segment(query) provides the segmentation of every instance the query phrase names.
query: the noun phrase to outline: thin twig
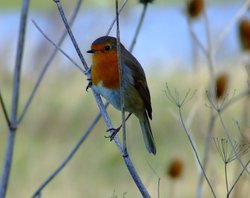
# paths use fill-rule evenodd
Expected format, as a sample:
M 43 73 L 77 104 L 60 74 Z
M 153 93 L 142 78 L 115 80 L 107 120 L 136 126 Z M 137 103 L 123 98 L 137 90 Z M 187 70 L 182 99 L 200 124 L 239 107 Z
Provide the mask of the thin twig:
M 205 9 L 203 13 L 205 23 L 204 26 L 205 24 L 205 29 L 207 41 L 207 48 L 206 52 L 208 53 L 204 54 L 207 56 L 209 70 L 210 72 L 210 79 L 211 77 L 210 81 L 213 82 L 214 76 L 214 69 L 215 67 L 213 57 L 214 53 L 213 48 L 211 35 L 209 19 L 208 20 L 207 10 Z M 210 89 L 213 90 L 214 90 L 214 88 L 213 84 L 209 85 L 211 86 Z M 214 94 L 212 91 L 211 94 Z
M 135 182 L 143 197 L 147 198 L 151 197 L 150 196 L 146 188 L 142 182 L 134 167 L 132 163 L 133 162 L 129 160 L 129 156 L 127 152 L 126 141 L 126 135 L 125 118 L 124 101 L 124 97 L 123 70 L 123 66 L 121 61 L 121 57 L 120 38 L 119 20 L 118 5 L 118 0 L 116 0 L 116 10 L 117 34 L 117 52 L 118 56 L 119 74 L 120 78 L 119 79 L 120 87 L 121 107 L 122 114 L 123 136 L 123 151 L 122 153 L 127 166 L 129 171 Z M 136 38 L 139 35 L 135 35 Z
M 131 45 L 129 49 L 129 51 L 133 51 L 134 47 L 136 43 L 136 41 L 137 39 L 142 26 L 144 18 L 145 18 L 146 11 L 148 6 L 148 3 L 144 3 L 146 4 L 143 4 L 143 10 L 142 10 L 138 25 L 136 29 L 135 35 L 132 41 Z
M 116 16 L 115 16 L 106 34 L 106 36 L 109 35 L 116 21 Z M 123 9 L 128 1 L 129 0 L 124 0 L 124 1 L 121 7 L 118 12 L 119 15 Z
M 27 101 L 18 119 L 17 123 L 19 124 L 23 119 L 30 106 L 31 103 L 41 83 L 45 75 L 47 70 L 54 59 L 58 51 L 58 50 L 62 53 L 79 69 L 83 72 L 85 71 L 72 59 L 62 50 L 60 48 L 61 45 L 65 39 L 67 35 L 67 33 L 66 31 L 64 32 L 59 40 L 60 41 L 56 44 L 45 34 L 34 20 L 32 20 L 32 21 L 35 26 L 39 31 L 55 48 L 51 55 L 48 59 L 43 68 L 35 84 Z M 75 19 L 80 8 L 80 6 L 82 2 L 82 0 L 78 0 L 77 4 L 73 12 L 72 16 L 69 21 L 69 22 L 70 27 L 73 23 Z
M 211 111 L 210 121 L 209 121 L 207 133 L 205 140 L 204 147 L 204 152 L 203 167 L 205 171 L 207 166 L 209 155 L 210 145 L 210 141 L 212 137 L 212 130 L 214 126 L 217 116 L 220 115 L 215 112 Z M 247 88 L 247 89 L 243 91 L 239 94 L 228 101 L 224 103 L 224 104 L 220 109 L 220 114 L 234 103 L 239 101 L 241 99 L 248 95 L 250 92 L 250 88 Z M 197 197 L 201 197 L 202 188 L 203 178 L 203 174 L 201 173 L 199 177 L 198 184 L 197 193 Z M 248 170 L 246 169 L 247 174 L 250 175 Z
M 77 68 L 83 73 L 85 72 L 83 68 L 74 61 L 65 51 L 60 48 L 61 43 L 63 42 L 60 42 L 60 44 L 57 44 L 52 41 L 44 32 L 34 20 L 32 20 L 32 22 L 34 25 L 38 30 L 44 37 L 45 39 L 55 47 L 55 52 L 59 51 Z M 65 38 L 67 34 L 66 30 L 63 35 Z M 61 38 L 65 39 L 62 37 L 61 37 Z M 51 58 L 48 59 L 51 60 Z M 49 61 L 50 63 L 52 62 L 50 61 Z
M 228 180 L 227 169 L 227 164 L 229 163 L 225 163 L 224 166 L 225 182 L 226 184 L 226 189 L 227 195 L 229 190 L 228 184 Z
M 119 140 L 118 136 L 115 136 L 114 140 L 121 153 L 129 171 L 137 186 L 141 192 L 144 197 L 150 197 L 138 174 L 134 167 L 134 166 L 129 156 L 124 154 L 123 152 L 124 150 Z M 68 32 L 72 42 L 78 54 L 78 55 L 82 62 L 86 70 L 89 70 L 87 65 L 82 55 L 74 37 L 74 36 L 71 31 L 64 13 L 63 9 L 61 5 L 60 0 L 54 0 L 56 4 L 61 16 L 66 28 Z M 99 94 L 97 94 L 92 88 L 92 91 L 96 100 L 98 107 L 99 107 L 105 122 L 108 128 L 113 128 L 112 124 L 106 111 L 104 107 L 103 103 Z
M 62 19 L 65 27 L 70 37 L 70 39 L 71 39 L 75 49 L 82 63 L 82 64 L 86 71 L 89 70 L 89 67 L 88 67 L 86 62 L 77 43 L 75 38 L 72 32 L 67 19 L 66 18 L 61 4 L 60 0 L 54 0 L 54 1 L 56 4 Z
M 37 190 L 34 194 L 33 197 L 36 197 L 41 195 L 41 190 L 45 188 L 45 186 L 49 184 L 49 183 L 63 168 L 71 159 L 76 151 L 78 150 L 80 146 L 83 142 L 83 139 L 82 141 L 80 140 L 79 142 L 70 153 L 70 154 L 62 164 L 58 167 L 54 173 L 49 176 L 46 180 Z M 37 26 L 38 26 L 39 31 L 43 34 L 46 39 L 52 44 L 61 52 L 65 55 L 65 53 L 59 48 L 59 44 L 55 44 L 51 39 L 49 39 L 47 35 L 43 32 L 41 30 L 37 24 L 34 25 Z M 99 121 L 100 117 L 100 112 L 94 120 L 93 123 L 97 123 Z M 106 107 L 110 104 L 108 103 L 106 103 L 105 106 Z M 74 60 L 71 60 L 73 63 L 74 65 Z M 78 11 L 76 11 L 72 13 L 76 13 Z M 71 21 L 74 19 L 70 20 L 70 25 L 71 23 Z M 125 4 L 121 7 L 123 8 Z M 71 59 L 70 56 L 69 59 Z M 84 137 L 81 138 L 84 139 Z M 77 7 L 79 7 L 78 5 Z M 78 67 L 80 67 L 79 65 Z M 121 9 L 120 10 L 121 12 Z M 82 69 L 81 70 L 82 72 Z
M 242 123 L 242 127 L 244 128 L 248 126 L 250 116 L 249 112 L 250 102 L 250 94 L 249 94 L 245 97 L 245 101 L 243 102 Z M 246 130 L 242 131 L 239 121 L 235 120 L 234 121 L 237 127 L 240 137 L 239 136 L 241 144 L 248 144 L 248 138 L 246 138 L 248 133 L 248 130 Z M 232 197 L 236 197 L 241 195 L 240 194 L 243 190 L 244 183 L 246 182 L 247 177 L 243 177 L 235 187 Z M 250 71 L 249 58 L 250 58 L 248 55 L 248 60 L 246 60 L 245 68 L 247 75 L 247 86 L 249 89 L 250 81 Z M 238 175 L 239 166 L 241 165 L 237 164 L 235 167 L 235 174 Z M 248 174 L 248 178 L 249 180 L 249 176 Z
M 3 99 L 1 91 L 1 88 L 0 91 L 0 102 L 4 115 L 5 119 L 9 129 L 11 128 L 11 124 L 10 121 L 6 107 L 6 106 Z
M 181 98 L 180 100 L 179 93 L 175 90 L 174 94 L 171 92 L 168 86 L 167 84 L 166 94 L 167 98 L 178 107 L 178 110 L 181 123 L 190 143 L 195 156 L 203 175 L 205 178 L 207 182 L 214 197 L 216 197 L 215 193 L 211 184 L 208 178 L 200 160 L 195 143 L 192 138 L 191 134 L 187 127 L 183 118 L 182 112 L 182 108 L 184 104 L 191 99 L 194 95 L 195 94 L 190 93 L 190 91 L 189 89 L 181 101 Z
M 216 116 L 215 112 L 211 110 L 210 113 L 210 119 L 208 124 L 208 128 L 206 134 L 204 150 L 204 154 L 203 167 L 205 167 L 204 169 L 206 168 L 208 160 L 209 160 L 209 155 L 210 145 L 211 147 L 210 141 L 212 137 L 213 132 L 213 128 L 215 127 Z M 199 179 L 203 180 L 202 178 Z M 201 174 L 200 177 L 202 177 Z M 202 184 L 202 181 L 201 182 Z
M 187 15 L 187 19 L 188 27 L 190 38 L 192 50 L 192 59 L 193 69 L 198 69 L 197 60 L 198 62 L 198 48 L 197 44 L 199 45 L 205 55 L 206 51 L 205 53 L 206 50 L 205 47 L 203 45 L 197 37 L 192 27 L 192 20 L 189 15 Z
M 222 118 L 221 113 L 218 113 L 219 119 L 223 128 L 223 130 L 225 133 L 228 139 L 230 144 L 237 159 L 243 168 L 244 168 L 244 165 L 242 161 L 238 155 L 237 156 L 237 151 L 235 149 L 232 141 L 228 131 Z M 247 168 L 246 171 L 249 175 L 250 174 Z
M 158 193 L 157 198 L 160 198 L 160 183 L 161 179 L 159 175 L 157 174 L 156 170 L 155 170 L 147 159 L 148 158 L 145 159 L 148 165 L 153 172 L 158 178 L 157 187 L 157 195 Z
M 206 8 L 203 13 L 205 30 L 207 42 L 207 48 L 204 55 L 205 55 L 207 59 L 209 72 L 210 78 L 210 88 L 211 98 L 213 102 L 215 99 L 215 76 L 214 71 L 215 67 L 214 58 L 214 50 L 213 50 L 211 34 L 209 21 L 207 13 L 207 12 Z M 209 160 L 209 156 L 210 146 L 211 146 L 210 141 L 215 123 L 215 118 L 214 116 L 215 114 L 213 109 L 211 109 L 210 114 L 210 119 L 209 123 L 206 137 L 205 141 L 204 152 L 203 167 L 205 171 Z M 197 190 L 196 197 L 198 198 L 202 197 L 202 191 L 204 176 L 203 178 L 203 173 L 200 173 L 199 177 Z
M 194 41 L 195 41 L 197 45 L 201 50 L 204 54 L 207 54 L 207 50 L 205 46 L 203 44 L 199 39 L 194 31 L 192 27 L 192 23 L 190 18 L 186 19 L 188 20 L 188 26 L 190 34 L 193 40 Z
M 216 197 L 215 193 L 211 184 L 208 178 L 201 162 L 197 151 L 196 147 L 195 147 L 189 132 L 188 129 L 187 129 L 184 121 L 183 118 L 181 107 L 177 108 L 179 109 L 179 113 L 182 125 L 187 136 L 189 140 L 193 150 L 195 154 L 197 160 L 202 171 L 202 173 L 204 176 L 208 184 L 213 195 L 213 197 Z
M 115 1 L 116 21 L 116 33 L 117 41 L 116 45 L 117 49 L 117 57 L 119 73 L 119 84 L 120 92 L 121 110 L 122 125 L 123 139 L 123 146 L 125 155 L 128 155 L 127 151 L 126 140 L 126 126 L 125 117 L 124 94 L 124 79 L 123 81 L 124 75 L 124 71 L 121 58 L 121 54 L 120 37 L 119 19 L 118 4 L 118 0 Z
M 101 118 L 101 114 L 99 111 L 99 113 L 95 118 L 94 120 L 84 134 L 78 142 L 70 152 L 68 156 L 65 159 L 61 165 L 45 180 L 35 192 L 32 196 L 32 198 L 36 198 L 47 185 L 57 176 L 59 172 L 61 172 L 64 167 L 68 164 L 80 147 L 86 139 L 90 133 L 96 125 L 96 124 L 99 120 Z M 105 106 L 106 109 L 108 105 L 108 102 Z
M 26 25 L 28 14 L 29 4 L 29 0 L 24 0 L 22 4 L 22 9 L 21 11 L 19 32 L 18 37 L 17 50 L 15 64 L 13 90 L 11 115 L 10 119 L 11 127 L 8 134 L 8 138 L 7 143 L 4 163 L 3 165 L 3 169 L 0 187 L 0 198 L 4 198 L 6 194 L 8 186 L 8 182 L 9 180 L 12 163 L 13 153 L 16 134 L 16 124 L 18 108 L 20 91 L 20 85 L 21 71 L 22 63 L 24 48 L 25 41 Z
M 224 131 L 226 134 L 231 146 L 235 156 L 236 156 L 237 159 L 240 163 L 243 168 L 244 166 L 244 165 L 241 160 L 239 156 L 238 157 L 237 152 L 232 141 L 228 131 L 224 122 L 221 115 L 223 107 L 223 106 L 218 107 L 212 100 L 209 96 L 208 99 L 211 105 L 217 113 L 217 115 L 219 118 L 219 119 Z M 248 175 L 250 174 L 248 170 L 246 168 L 246 173 L 247 171 Z M 229 102 L 227 104 L 231 103 L 230 102 L 230 99 Z M 236 97 L 237 99 L 240 97 Z M 241 93 L 240 95 L 242 95 Z
M 207 42 L 208 47 L 206 49 L 197 37 L 191 27 L 191 23 L 190 20 L 188 20 L 190 32 L 193 39 L 197 44 L 205 55 L 206 55 L 208 62 L 209 69 L 211 77 L 210 83 L 211 81 L 210 87 L 212 95 L 213 101 L 214 99 L 215 92 L 214 85 L 214 65 L 213 56 L 216 51 L 220 45 L 226 34 L 230 29 L 231 24 L 227 26 L 222 32 L 218 38 L 217 42 L 214 43 L 218 44 L 214 47 L 212 45 L 210 31 L 208 19 L 206 11 L 204 13 L 205 26 Z M 208 160 L 210 147 L 210 141 L 215 122 L 217 116 L 216 112 L 214 112 L 211 108 L 211 114 L 207 132 L 207 135 L 205 139 L 204 154 L 203 167 L 205 171 L 207 169 L 206 168 Z M 202 172 L 199 177 L 197 192 L 197 197 L 201 197 L 203 178 L 204 178 Z M 234 97 L 234 100 L 227 102 L 221 110 L 223 110 L 227 107 L 234 102 L 238 101 L 242 96 L 248 93 L 249 93 L 249 91 L 245 91 L 247 92 L 243 93 L 237 97 Z M 247 4 L 246 2 L 244 6 L 244 3 L 242 7 L 238 12 L 232 21 L 232 25 L 235 23 L 235 19 L 239 17 L 243 11 L 242 11 Z
M 250 160 L 248 160 L 248 161 L 245 166 L 244 166 L 242 170 L 237 178 L 228 192 L 227 196 L 228 198 L 234 188 L 235 186 L 238 182 L 242 175 L 247 169 L 248 166 L 250 162 Z
M 250 4 L 250 0 L 246 0 L 242 5 L 237 12 L 234 17 L 233 16 L 230 22 L 229 20 L 229 22 L 221 32 L 217 38 L 216 42 L 215 40 L 214 52 L 217 52 L 218 50 L 221 46 L 224 40 L 227 35 L 231 30 L 233 27 L 238 21 L 247 11 L 249 8 Z
M 224 111 L 226 109 L 231 106 L 231 105 L 239 100 L 244 98 L 244 97 L 249 95 L 250 93 L 250 87 L 247 88 L 237 95 L 233 97 L 228 101 L 224 103 L 224 105 L 220 108 L 220 112 Z

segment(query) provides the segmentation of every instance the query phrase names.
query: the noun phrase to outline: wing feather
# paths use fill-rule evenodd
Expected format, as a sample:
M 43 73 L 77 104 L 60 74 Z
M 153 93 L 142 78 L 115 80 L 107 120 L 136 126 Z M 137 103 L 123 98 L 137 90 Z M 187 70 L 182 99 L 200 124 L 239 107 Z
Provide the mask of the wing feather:
M 145 74 L 143 69 L 141 65 L 133 55 L 122 46 L 122 51 L 123 51 L 122 55 L 122 59 L 127 66 L 133 71 L 132 73 L 133 75 L 134 85 L 139 94 L 143 100 L 144 103 L 147 111 L 147 113 L 150 119 L 152 119 L 152 114 L 151 99 L 150 94 L 147 83 Z

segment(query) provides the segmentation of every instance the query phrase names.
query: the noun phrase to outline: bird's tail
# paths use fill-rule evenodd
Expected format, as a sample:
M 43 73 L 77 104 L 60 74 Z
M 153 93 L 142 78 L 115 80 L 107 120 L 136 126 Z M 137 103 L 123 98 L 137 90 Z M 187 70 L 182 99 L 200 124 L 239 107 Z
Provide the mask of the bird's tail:
M 143 136 L 146 147 L 149 152 L 149 153 L 153 153 L 155 156 L 156 152 L 156 148 L 153 136 L 151 129 L 151 128 L 148 117 L 146 111 L 143 114 L 143 115 L 139 120 Z

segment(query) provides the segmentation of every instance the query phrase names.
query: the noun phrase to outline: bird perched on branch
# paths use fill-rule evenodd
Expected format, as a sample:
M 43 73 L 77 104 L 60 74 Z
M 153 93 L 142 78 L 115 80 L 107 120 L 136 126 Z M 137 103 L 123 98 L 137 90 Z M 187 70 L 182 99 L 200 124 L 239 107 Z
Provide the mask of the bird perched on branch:
M 156 147 L 151 128 L 149 121 L 149 118 L 152 119 L 152 114 L 151 99 L 144 71 L 142 67 L 135 57 L 120 43 L 121 57 L 121 62 L 123 70 L 123 75 L 121 79 L 123 80 L 124 98 L 124 107 L 125 111 L 132 113 L 138 118 L 141 128 L 144 140 L 147 150 L 151 153 L 156 154 Z M 121 110 L 121 104 L 119 72 L 117 49 L 117 42 L 116 38 L 108 36 L 104 36 L 97 39 L 92 43 L 91 48 L 87 53 L 92 53 L 91 81 L 91 85 L 94 90 L 101 95 L 118 110 Z

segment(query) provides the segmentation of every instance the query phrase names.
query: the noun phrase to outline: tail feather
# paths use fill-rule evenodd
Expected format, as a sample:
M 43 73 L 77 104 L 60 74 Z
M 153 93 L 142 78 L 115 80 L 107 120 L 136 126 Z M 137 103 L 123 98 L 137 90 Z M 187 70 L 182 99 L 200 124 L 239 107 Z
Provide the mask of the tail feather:
M 155 143 L 151 129 L 151 128 L 148 117 L 146 113 L 146 110 L 143 114 L 143 115 L 139 120 L 143 136 L 145 145 L 146 145 L 146 147 L 149 152 L 149 153 L 153 153 L 155 156 L 156 152 L 156 148 Z

